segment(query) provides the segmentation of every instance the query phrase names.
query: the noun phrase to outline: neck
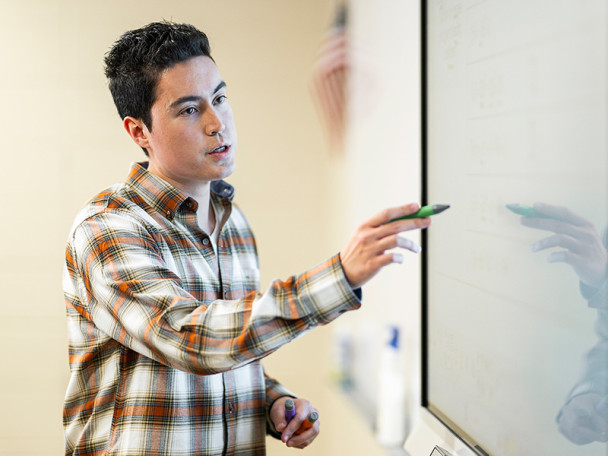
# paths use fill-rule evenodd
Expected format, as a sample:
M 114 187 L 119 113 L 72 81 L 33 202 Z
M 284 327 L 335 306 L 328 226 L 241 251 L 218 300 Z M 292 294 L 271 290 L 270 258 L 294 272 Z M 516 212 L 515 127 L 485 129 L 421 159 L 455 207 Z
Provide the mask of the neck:
M 186 193 L 198 203 L 197 215 L 197 222 L 200 228 L 208 234 L 212 233 L 216 223 L 214 210 L 212 209 L 210 195 L 210 185 L 209 183 L 204 187 L 199 187 L 190 191 L 183 189 L 179 189 Z M 196 190 L 198 191 L 191 191 Z
M 197 212 L 197 220 L 199 227 L 209 235 L 213 232 L 216 223 L 215 212 L 212 207 L 211 202 L 208 195 L 205 203 L 193 197 L 197 201 L 199 205 Z
M 199 227 L 210 235 L 215 225 L 215 212 L 211 209 L 210 192 L 210 182 L 179 182 L 169 177 L 150 162 L 148 171 L 160 177 L 164 180 L 185 193 L 198 203 L 197 220 Z

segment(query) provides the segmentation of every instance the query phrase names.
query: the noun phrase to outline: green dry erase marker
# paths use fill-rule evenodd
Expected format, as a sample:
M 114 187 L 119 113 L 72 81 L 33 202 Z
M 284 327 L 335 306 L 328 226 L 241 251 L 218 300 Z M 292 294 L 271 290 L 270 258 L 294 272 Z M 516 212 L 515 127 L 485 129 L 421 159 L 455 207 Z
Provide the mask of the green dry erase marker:
M 389 223 L 400 220 L 429 217 L 430 216 L 438 214 L 448 209 L 451 206 L 444 204 L 436 204 L 432 205 L 427 205 L 422 207 L 415 213 L 405 216 L 393 219 Z

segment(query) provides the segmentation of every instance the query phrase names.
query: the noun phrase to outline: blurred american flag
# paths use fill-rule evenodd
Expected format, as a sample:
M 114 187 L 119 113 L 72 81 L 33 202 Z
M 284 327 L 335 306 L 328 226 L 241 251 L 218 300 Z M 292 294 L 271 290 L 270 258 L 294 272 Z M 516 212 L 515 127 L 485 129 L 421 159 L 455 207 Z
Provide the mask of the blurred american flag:
M 349 69 L 348 54 L 347 15 L 347 3 L 340 3 L 337 7 L 332 25 L 323 40 L 313 69 L 312 86 L 313 97 L 331 145 L 333 149 L 342 149 L 346 125 L 347 83 Z

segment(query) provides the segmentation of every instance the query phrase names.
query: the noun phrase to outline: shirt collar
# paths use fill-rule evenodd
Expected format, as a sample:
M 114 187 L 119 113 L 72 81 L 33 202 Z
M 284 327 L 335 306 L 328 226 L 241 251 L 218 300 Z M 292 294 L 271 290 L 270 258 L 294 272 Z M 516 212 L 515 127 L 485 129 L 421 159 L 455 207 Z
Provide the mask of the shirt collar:
M 166 217 L 171 219 L 181 204 L 190 199 L 188 195 L 162 179 L 148 171 L 148 162 L 140 162 L 131 164 L 131 170 L 126 183 L 129 186 L 157 211 Z M 220 198 L 231 201 L 234 196 L 234 187 L 223 180 L 219 180 L 211 182 L 211 193 Z

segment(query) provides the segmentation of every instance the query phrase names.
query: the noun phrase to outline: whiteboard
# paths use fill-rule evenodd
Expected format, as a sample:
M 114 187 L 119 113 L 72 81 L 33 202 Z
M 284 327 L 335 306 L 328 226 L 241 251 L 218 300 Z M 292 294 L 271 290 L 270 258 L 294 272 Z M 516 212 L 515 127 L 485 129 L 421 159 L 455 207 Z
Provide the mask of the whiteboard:
M 607 71 L 607 5 L 605 0 L 430 0 L 426 7 L 426 201 L 451 204 L 451 209 L 437 216 L 426 241 L 427 321 L 426 399 L 429 409 L 481 451 L 494 455 L 607 455 L 606 443 L 575 443 L 577 430 L 560 432 L 557 416 L 588 367 L 586 356 L 601 340 L 597 328 L 600 312 L 590 306 L 579 290 L 579 277 L 569 264 L 548 261 L 557 248 L 533 252 L 530 246 L 553 233 L 527 227 L 505 205 L 544 203 L 568 209 L 591 223 L 600 234 L 608 224 Z M 598 368 L 608 373 L 608 355 Z

